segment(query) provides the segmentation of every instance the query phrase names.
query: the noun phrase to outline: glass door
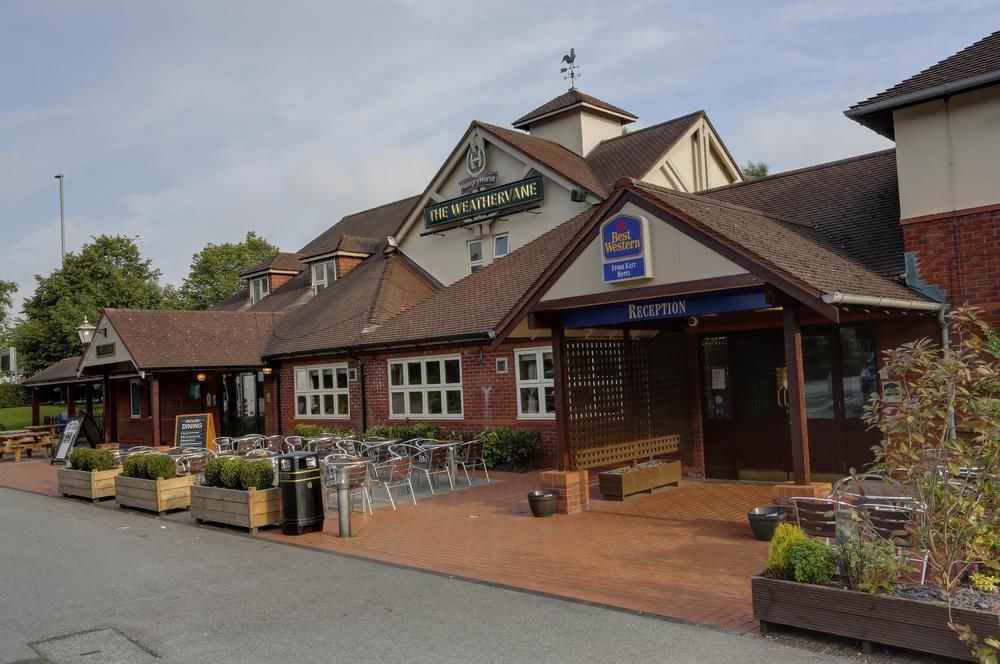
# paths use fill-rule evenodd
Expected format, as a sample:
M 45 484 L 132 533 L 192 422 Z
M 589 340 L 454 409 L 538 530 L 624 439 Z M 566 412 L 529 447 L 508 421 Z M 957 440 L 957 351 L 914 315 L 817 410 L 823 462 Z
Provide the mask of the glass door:
M 262 376 L 256 372 L 244 372 L 235 374 L 228 374 L 224 376 L 223 404 L 225 415 L 225 435 L 234 437 L 263 432 L 263 394 Z

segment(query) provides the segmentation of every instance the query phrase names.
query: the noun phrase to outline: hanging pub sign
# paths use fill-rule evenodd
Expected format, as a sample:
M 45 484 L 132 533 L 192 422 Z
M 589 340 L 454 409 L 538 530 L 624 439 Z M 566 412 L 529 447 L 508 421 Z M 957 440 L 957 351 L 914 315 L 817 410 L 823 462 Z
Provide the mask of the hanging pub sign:
M 651 244 L 648 231 L 648 222 L 644 217 L 628 215 L 619 215 L 603 222 L 600 231 L 603 279 L 604 283 L 615 283 L 652 277 Z
M 213 450 L 213 442 L 216 436 L 213 415 L 209 413 L 177 415 L 175 419 L 175 428 L 174 445 L 180 447 L 207 447 Z
M 543 185 L 541 176 L 534 176 L 526 179 L 438 203 L 424 208 L 425 227 L 429 228 L 490 213 L 524 205 L 543 200 Z

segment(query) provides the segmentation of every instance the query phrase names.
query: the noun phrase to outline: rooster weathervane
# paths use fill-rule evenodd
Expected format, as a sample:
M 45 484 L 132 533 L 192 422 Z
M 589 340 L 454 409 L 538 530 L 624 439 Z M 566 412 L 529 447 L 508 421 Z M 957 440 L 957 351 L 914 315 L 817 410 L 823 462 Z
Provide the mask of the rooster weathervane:
M 579 68 L 575 63 L 576 56 L 574 48 L 571 48 L 569 53 L 562 57 L 562 63 L 567 66 L 560 68 L 560 72 L 564 74 L 564 80 L 570 80 L 571 85 L 570 89 L 575 89 L 575 80 L 583 75 L 575 71 Z

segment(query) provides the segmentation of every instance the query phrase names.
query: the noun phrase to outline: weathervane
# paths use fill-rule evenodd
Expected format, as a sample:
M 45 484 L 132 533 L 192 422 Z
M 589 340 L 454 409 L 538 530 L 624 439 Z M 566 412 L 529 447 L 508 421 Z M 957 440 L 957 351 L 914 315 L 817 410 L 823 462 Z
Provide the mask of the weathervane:
M 564 80 L 570 80 L 571 84 L 571 89 L 575 89 L 575 80 L 583 76 L 575 70 L 579 68 L 575 63 L 575 49 L 571 47 L 569 54 L 564 55 L 562 58 L 562 63 L 564 63 L 568 66 L 560 68 L 560 72 L 564 74 Z

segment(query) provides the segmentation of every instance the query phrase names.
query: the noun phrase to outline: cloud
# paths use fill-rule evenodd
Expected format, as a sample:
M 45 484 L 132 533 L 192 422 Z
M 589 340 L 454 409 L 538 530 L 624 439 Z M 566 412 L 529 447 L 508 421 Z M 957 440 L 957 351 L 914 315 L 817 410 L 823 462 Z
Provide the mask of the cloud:
M 40 180 L 37 170 L 26 155 L 17 151 L 0 151 L 0 196 L 21 197 L 35 190 L 39 185 Z

